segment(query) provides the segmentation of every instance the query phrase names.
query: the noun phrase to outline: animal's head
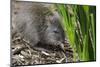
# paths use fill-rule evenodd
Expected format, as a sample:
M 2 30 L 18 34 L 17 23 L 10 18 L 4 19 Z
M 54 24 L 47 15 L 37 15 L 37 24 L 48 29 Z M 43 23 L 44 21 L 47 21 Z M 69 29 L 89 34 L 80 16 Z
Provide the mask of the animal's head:
M 43 39 L 43 43 L 44 41 L 47 45 L 48 44 L 56 46 L 60 46 L 63 50 L 64 46 L 63 43 L 65 39 L 64 31 L 60 23 L 60 18 L 57 12 L 54 13 L 54 14 L 48 17 L 47 16 L 47 20 L 46 23 L 47 21 L 47 26 L 48 26 L 45 31 Z

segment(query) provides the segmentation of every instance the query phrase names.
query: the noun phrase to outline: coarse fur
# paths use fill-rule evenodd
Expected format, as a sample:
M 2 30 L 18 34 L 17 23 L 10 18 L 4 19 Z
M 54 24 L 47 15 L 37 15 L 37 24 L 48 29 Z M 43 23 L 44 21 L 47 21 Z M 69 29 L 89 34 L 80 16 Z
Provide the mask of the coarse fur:
M 35 46 L 39 43 L 53 46 L 56 46 L 56 48 L 60 48 L 59 47 L 63 49 L 64 44 L 63 46 L 62 43 L 63 43 L 65 38 L 64 33 L 64 32 L 60 23 L 60 22 L 59 18 L 60 19 L 59 15 L 57 11 L 51 12 L 49 8 L 50 4 L 39 3 L 27 2 L 17 1 L 13 3 L 12 12 L 12 24 L 11 22 L 12 28 L 12 35 L 14 35 L 14 33 L 20 33 L 21 35 L 24 39 L 29 41 L 31 46 L 34 48 L 35 48 Z M 46 46 L 41 46 L 44 47 Z

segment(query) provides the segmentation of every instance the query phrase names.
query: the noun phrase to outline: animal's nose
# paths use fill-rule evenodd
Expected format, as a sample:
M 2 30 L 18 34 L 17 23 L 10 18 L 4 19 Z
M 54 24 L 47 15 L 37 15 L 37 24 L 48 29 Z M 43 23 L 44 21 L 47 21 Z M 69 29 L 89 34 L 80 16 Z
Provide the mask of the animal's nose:
M 58 46 L 64 51 L 65 51 L 64 44 L 60 42 L 59 41 L 59 45 Z
M 64 46 L 64 44 L 62 42 L 60 45 L 61 49 L 65 51 Z

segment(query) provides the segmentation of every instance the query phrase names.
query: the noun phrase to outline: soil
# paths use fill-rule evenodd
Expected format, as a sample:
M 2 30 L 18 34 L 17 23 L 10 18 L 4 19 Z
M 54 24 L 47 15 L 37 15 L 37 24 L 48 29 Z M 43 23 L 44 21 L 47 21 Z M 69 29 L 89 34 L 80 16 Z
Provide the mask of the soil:
M 33 49 L 29 46 L 30 43 L 29 42 L 24 40 L 24 39 L 20 37 L 21 36 L 17 34 L 15 35 L 14 36 L 11 40 L 11 59 L 12 67 L 16 66 L 25 65 L 31 65 L 46 64 L 55 64 L 64 63 L 73 62 L 73 51 L 69 44 L 67 40 L 65 40 L 65 45 L 64 43 L 65 49 L 65 53 L 61 51 L 48 51 L 50 52 L 42 50 L 43 51 L 41 51 Z

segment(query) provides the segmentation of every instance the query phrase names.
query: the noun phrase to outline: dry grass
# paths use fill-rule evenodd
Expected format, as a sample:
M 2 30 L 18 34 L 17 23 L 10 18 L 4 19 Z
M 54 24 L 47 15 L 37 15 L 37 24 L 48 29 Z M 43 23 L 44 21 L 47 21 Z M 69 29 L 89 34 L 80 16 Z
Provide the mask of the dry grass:
M 11 41 L 12 41 L 11 45 L 12 57 L 12 64 L 13 66 L 20 65 L 29 65 L 44 64 L 49 64 L 62 63 L 73 62 L 73 52 L 69 45 L 67 44 L 69 43 L 65 43 L 66 53 L 66 54 L 60 51 L 48 51 L 50 50 L 46 51 L 43 50 L 41 51 L 33 49 L 29 46 L 29 43 L 20 37 L 21 36 L 16 34 L 12 39 Z

